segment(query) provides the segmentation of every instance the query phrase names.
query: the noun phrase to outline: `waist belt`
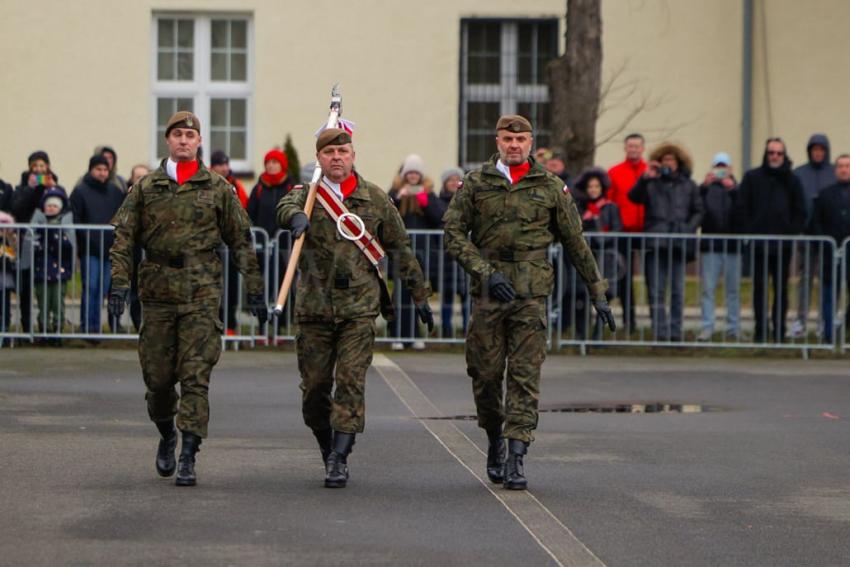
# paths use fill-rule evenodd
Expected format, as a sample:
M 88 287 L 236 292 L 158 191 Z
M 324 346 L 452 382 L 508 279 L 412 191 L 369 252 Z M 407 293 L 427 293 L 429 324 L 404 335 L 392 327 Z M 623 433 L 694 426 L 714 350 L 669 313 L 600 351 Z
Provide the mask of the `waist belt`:
M 188 254 L 176 256 L 171 256 L 150 251 L 146 251 L 146 259 L 152 262 L 166 267 L 178 269 L 208 263 L 218 257 L 216 251 L 205 251 L 192 254 Z
M 527 261 L 544 260 L 548 259 L 548 249 L 543 249 L 529 250 L 523 251 L 506 249 L 502 249 L 494 251 L 495 258 L 503 262 L 520 262 Z

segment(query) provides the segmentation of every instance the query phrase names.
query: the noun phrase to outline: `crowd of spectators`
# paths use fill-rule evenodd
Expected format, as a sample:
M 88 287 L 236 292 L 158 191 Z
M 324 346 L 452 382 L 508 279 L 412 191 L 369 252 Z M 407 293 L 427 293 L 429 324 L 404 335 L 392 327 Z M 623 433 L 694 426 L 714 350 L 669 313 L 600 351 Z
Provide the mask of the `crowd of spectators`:
M 832 164 L 828 136 L 815 133 L 807 143 L 808 162 L 794 169 L 785 144 L 779 137 L 766 140 L 762 164 L 737 177 L 729 153 L 718 151 L 697 183 L 694 162 L 684 146 L 664 141 L 647 153 L 644 137 L 636 133 L 624 138 L 624 160 L 608 168 L 594 167 L 569 173 L 562 152 L 538 147 L 534 159 L 563 181 L 573 198 L 603 274 L 609 282 L 608 299 L 621 303 L 626 335 L 636 331 L 636 276 L 644 275 L 653 340 L 680 341 L 684 336 L 685 274 L 690 263 L 699 258 L 701 324 L 696 340 L 711 341 L 716 331 L 716 290 L 723 276 L 726 340 L 741 339 L 741 275 L 751 266 L 755 342 L 804 337 L 816 280 L 820 285 L 822 337 L 832 341 L 834 321 L 833 290 L 840 292 L 844 282 L 833 280 L 833 258 L 812 242 L 791 242 L 766 238 L 748 243 L 731 235 L 827 235 L 840 243 L 850 235 L 850 156 L 842 154 Z M 21 332 L 57 332 L 63 329 L 65 298 L 74 266 L 79 266 L 81 281 L 80 325 L 73 331 L 85 334 L 100 334 L 102 305 L 110 284 L 109 250 L 112 236 L 106 231 L 75 231 L 65 225 L 108 225 L 130 187 L 151 170 L 143 164 L 132 167 L 127 180 L 118 174 L 116 151 L 108 146 L 99 146 L 70 193 L 61 185 L 45 151 L 33 151 L 16 187 L 0 180 L 0 330 L 10 329 L 12 293 L 23 307 L 37 305 L 37 310 L 20 308 Z M 288 258 L 289 242 L 276 242 L 275 204 L 304 177 L 304 171 L 290 175 L 286 154 L 274 148 L 264 156 L 264 169 L 250 192 L 233 176 L 227 154 L 219 150 L 210 155 L 209 168 L 229 180 L 253 224 L 270 234 L 273 263 L 265 267 L 266 255 L 257 252 L 268 275 L 269 302 L 273 304 Z M 387 190 L 407 229 L 441 230 L 443 213 L 462 184 L 464 171 L 454 166 L 443 170 L 436 184 L 420 155 L 405 156 Z M 441 235 L 413 235 L 411 245 L 434 289 L 439 291 L 443 337 L 462 336 L 469 321 L 467 279 L 462 269 L 443 251 Z M 601 326 L 592 326 L 587 296 L 569 271 L 562 273 L 561 328 L 574 325 L 577 336 L 601 336 Z M 408 291 L 396 286 L 397 319 L 392 330 L 398 339 L 392 349 L 425 348 Z M 221 315 L 229 334 L 237 334 L 238 273 L 225 257 L 227 282 Z M 787 331 L 789 276 L 798 275 L 797 312 Z M 136 329 L 141 324 L 141 308 L 134 282 L 129 313 Z M 1 228 L 13 222 L 33 225 L 29 231 Z M 675 237 L 700 233 L 701 239 Z M 114 332 L 117 321 L 107 322 Z

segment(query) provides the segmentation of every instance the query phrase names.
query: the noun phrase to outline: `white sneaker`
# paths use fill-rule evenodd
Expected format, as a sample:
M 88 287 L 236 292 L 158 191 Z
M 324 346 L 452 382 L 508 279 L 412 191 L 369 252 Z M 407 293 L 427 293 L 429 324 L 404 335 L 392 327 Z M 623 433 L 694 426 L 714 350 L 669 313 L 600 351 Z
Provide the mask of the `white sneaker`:
M 806 333 L 805 327 L 803 323 L 799 320 L 795 320 L 792 325 L 789 335 L 792 338 L 797 339 L 804 338 Z
M 708 329 L 703 329 L 697 337 L 697 342 L 708 342 L 712 340 L 713 332 Z
M 414 341 L 412 344 L 412 348 L 415 350 L 425 350 L 426 346 L 424 342 L 425 341 L 418 340 L 420 341 Z
M 395 342 L 391 344 L 391 350 L 394 351 L 403 351 L 404 349 L 404 344 L 400 342 Z

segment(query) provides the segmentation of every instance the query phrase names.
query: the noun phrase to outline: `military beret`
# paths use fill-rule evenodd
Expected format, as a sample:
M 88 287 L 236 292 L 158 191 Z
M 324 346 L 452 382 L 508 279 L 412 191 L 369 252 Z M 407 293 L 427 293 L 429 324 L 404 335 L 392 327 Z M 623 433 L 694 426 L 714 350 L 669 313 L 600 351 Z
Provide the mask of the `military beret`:
M 352 143 L 352 139 L 349 133 L 342 129 L 336 128 L 329 128 L 322 131 L 319 135 L 316 142 L 316 150 L 317 152 L 326 146 L 331 145 L 342 145 Z
M 496 126 L 496 130 L 507 130 L 514 133 L 525 132 L 532 132 L 532 125 L 527 119 L 519 115 L 505 115 L 500 117 Z
M 200 133 L 200 121 L 196 115 L 188 111 L 178 111 L 169 119 L 166 125 L 165 137 L 167 137 L 172 129 L 177 128 L 187 128 L 192 129 Z

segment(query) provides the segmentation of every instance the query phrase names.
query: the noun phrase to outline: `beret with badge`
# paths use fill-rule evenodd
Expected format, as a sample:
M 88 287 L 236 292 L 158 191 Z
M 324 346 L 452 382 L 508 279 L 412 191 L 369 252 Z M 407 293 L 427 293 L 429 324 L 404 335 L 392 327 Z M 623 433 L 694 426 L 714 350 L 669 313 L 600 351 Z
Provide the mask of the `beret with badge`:
M 337 128 L 327 128 L 322 131 L 317 138 L 316 145 L 316 152 L 321 151 L 321 149 L 329 145 L 342 145 L 352 143 L 352 139 L 350 134 L 346 130 Z
M 504 130 L 515 133 L 526 132 L 532 132 L 532 125 L 527 119 L 519 115 L 505 115 L 500 117 L 497 123 L 496 128 L 497 131 Z
M 192 129 L 200 133 L 200 121 L 196 115 L 188 111 L 178 111 L 167 121 L 165 132 L 165 137 L 167 137 L 172 129 L 177 128 L 185 128 Z

